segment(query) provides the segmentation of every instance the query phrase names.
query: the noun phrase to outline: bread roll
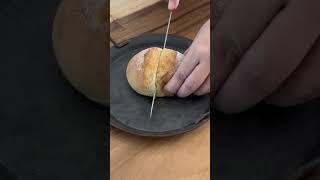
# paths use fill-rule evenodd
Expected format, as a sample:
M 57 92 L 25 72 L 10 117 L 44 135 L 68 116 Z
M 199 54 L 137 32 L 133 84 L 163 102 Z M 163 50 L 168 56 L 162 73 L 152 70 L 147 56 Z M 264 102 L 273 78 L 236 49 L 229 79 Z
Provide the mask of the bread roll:
M 142 95 L 152 97 L 157 86 L 156 96 L 161 97 L 170 96 L 162 89 L 171 78 L 174 74 L 177 68 L 180 64 L 184 55 L 174 50 L 168 49 L 164 49 L 160 58 L 160 54 L 162 49 L 157 47 L 151 47 L 140 52 L 133 57 L 129 62 L 127 66 L 126 74 L 128 82 L 134 91 Z M 156 74 L 157 66 L 158 65 L 158 71 Z

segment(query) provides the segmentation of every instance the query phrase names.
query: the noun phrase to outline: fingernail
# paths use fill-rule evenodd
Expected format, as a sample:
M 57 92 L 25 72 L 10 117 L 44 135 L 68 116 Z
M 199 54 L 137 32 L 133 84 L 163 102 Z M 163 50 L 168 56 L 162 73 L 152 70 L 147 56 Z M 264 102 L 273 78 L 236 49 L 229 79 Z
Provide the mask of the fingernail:
M 169 0 L 168 7 L 169 10 L 174 10 L 175 8 L 175 1 L 171 1 Z
M 177 96 L 181 98 L 187 97 L 188 95 L 188 94 L 182 91 L 178 91 Z
M 174 96 L 174 94 L 170 92 L 166 91 L 163 92 L 167 95 L 166 96 L 170 97 Z
M 165 93 L 169 94 L 173 94 L 170 90 L 170 89 L 167 84 L 163 89 Z
M 199 96 L 202 94 L 199 92 L 195 92 L 194 95 Z
M 195 92 L 194 95 L 199 96 L 205 95 L 204 94 L 204 92 Z

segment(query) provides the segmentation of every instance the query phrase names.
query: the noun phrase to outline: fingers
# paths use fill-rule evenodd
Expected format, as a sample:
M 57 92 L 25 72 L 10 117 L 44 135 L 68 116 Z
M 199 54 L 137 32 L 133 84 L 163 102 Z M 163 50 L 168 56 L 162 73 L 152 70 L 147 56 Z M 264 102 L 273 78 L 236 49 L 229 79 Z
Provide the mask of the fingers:
M 199 88 L 210 72 L 210 28 L 209 30 L 210 21 L 208 20 L 201 28 L 197 34 L 197 35 L 190 47 L 186 50 L 184 54 L 185 54 L 184 58 L 182 62 L 173 76 L 163 89 L 169 93 L 167 94 L 176 94 L 181 97 L 185 97 L 191 94 Z
M 229 75 L 234 69 L 242 56 L 248 48 L 252 45 L 267 26 L 275 15 L 278 13 L 284 1 L 282 0 L 262 0 L 258 1 L 254 0 L 243 0 L 239 1 L 233 0 L 228 6 L 228 7 L 219 21 L 215 26 L 212 33 L 212 42 L 214 51 L 213 56 L 214 61 L 213 74 L 215 78 L 215 81 L 213 93 L 215 94 L 220 88 Z
M 320 26 L 315 17 L 319 17 L 317 7 L 320 7 L 320 1 L 294 1 L 280 13 L 275 18 L 256 42 L 245 54 L 236 68 L 231 74 L 218 93 L 215 99 L 215 103 L 216 107 L 226 112 L 238 112 L 247 109 L 259 102 L 264 98 L 269 95 L 278 88 L 285 79 L 293 72 L 308 52 L 319 35 L 320 30 Z
M 318 38 L 317 42 L 303 61 L 299 66 L 299 67 L 279 89 L 269 97 L 266 99 L 267 103 L 280 106 L 289 106 L 298 104 L 306 102 L 312 99 L 320 97 L 320 82 L 318 78 L 320 75 L 320 71 L 315 69 L 320 69 L 320 38 Z
M 209 65 L 205 63 L 200 63 L 187 78 L 184 82 L 182 86 L 180 88 L 177 94 L 180 97 L 186 97 L 193 93 L 201 86 L 208 76 L 210 72 L 210 65 Z
M 206 79 L 204 83 L 199 87 L 201 88 L 198 88 L 194 94 L 199 96 L 202 95 L 206 94 L 210 92 L 210 74 Z
M 164 88 L 164 90 L 171 94 L 176 94 L 179 89 L 184 82 L 185 80 L 191 73 L 198 64 L 199 62 L 199 60 L 193 57 L 197 57 L 193 55 L 194 53 L 193 51 L 189 51 L 186 55 L 181 64 L 178 68 L 176 72 Z
M 169 10 L 174 10 L 178 7 L 179 3 L 179 0 L 169 0 L 168 7 Z

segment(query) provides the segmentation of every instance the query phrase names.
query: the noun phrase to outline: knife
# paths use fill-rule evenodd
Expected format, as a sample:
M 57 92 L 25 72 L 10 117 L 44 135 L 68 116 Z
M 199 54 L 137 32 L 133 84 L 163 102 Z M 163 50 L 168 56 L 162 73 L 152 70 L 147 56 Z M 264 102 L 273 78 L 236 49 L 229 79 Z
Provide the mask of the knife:
M 172 11 L 170 11 L 170 13 L 167 27 L 166 32 L 164 43 L 163 47 L 160 53 L 157 64 L 155 78 L 156 80 L 158 68 L 161 55 L 162 55 L 162 53 L 166 46 L 167 38 L 169 30 L 171 19 L 172 15 Z M 153 111 L 155 99 L 157 90 L 157 87 L 155 83 L 155 92 L 154 90 L 153 98 L 151 106 L 150 114 L 149 118 L 151 119 Z

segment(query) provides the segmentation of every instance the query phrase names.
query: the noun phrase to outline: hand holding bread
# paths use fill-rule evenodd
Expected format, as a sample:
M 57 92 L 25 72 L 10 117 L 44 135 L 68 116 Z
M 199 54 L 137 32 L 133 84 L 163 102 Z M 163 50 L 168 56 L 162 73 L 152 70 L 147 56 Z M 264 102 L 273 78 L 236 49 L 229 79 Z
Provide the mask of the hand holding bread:
M 186 97 L 192 94 L 197 95 L 202 95 L 206 94 L 210 92 L 210 20 L 208 20 L 201 28 L 197 34 L 193 42 L 189 48 L 184 54 L 185 54 L 183 61 L 177 70 L 174 75 L 165 87 L 165 90 L 180 97 Z

